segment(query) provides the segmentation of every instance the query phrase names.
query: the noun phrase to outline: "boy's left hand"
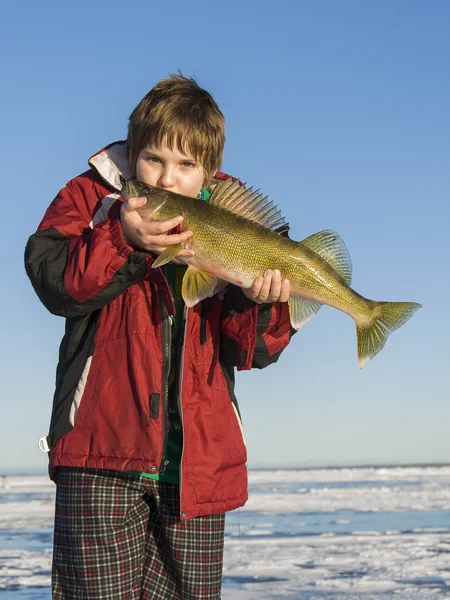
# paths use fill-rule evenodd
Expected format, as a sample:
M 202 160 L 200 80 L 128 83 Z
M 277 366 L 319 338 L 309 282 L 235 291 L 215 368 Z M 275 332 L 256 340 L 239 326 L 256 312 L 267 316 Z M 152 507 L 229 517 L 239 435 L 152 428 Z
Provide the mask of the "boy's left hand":
M 259 304 L 266 303 L 271 303 L 276 301 L 281 302 L 288 302 L 290 291 L 290 282 L 286 279 L 282 280 L 281 278 L 280 271 L 276 269 L 275 271 L 267 270 L 263 277 L 256 278 L 251 288 L 247 289 L 243 289 L 244 294 L 250 299 Z

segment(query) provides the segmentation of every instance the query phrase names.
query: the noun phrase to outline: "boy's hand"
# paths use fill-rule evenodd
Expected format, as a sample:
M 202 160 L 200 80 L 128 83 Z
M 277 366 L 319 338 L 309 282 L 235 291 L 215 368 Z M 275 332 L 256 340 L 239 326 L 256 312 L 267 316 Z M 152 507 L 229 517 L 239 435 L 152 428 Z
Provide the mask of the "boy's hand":
M 183 220 L 183 216 L 178 216 L 169 220 L 144 222 L 137 209 L 145 203 L 145 198 L 131 198 L 122 204 L 120 218 L 124 237 L 127 244 L 133 247 L 158 254 L 164 251 L 168 246 L 178 244 L 184 242 L 192 236 L 193 232 L 189 230 L 178 234 L 167 234 L 167 232 L 177 227 Z M 189 249 L 182 249 L 177 256 L 191 256 L 195 254 L 193 250 Z
M 280 270 L 267 270 L 263 277 L 256 278 L 251 288 L 247 289 L 243 289 L 244 294 L 250 299 L 259 304 L 264 303 L 271 303 L 276 301 L 281 302 L 288 302 L 290 291 L 290 283 L 288 279 L 281 280 Z

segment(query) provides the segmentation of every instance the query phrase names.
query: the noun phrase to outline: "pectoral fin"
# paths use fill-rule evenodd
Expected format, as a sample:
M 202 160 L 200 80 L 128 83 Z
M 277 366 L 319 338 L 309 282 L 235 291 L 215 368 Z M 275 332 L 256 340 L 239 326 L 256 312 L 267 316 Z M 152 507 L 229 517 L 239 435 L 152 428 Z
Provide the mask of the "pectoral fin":
M 156 268 L 166 264 L 174 259 L 184 247 L 184 243 L 179 243 L 181 244 L 172 245 L 166 248 L 157 258 L 152 265 L 152 268 Z
M 189 266 L 183 278 L 182 287 L 182 296 L 186 305 L 190 308 L 202 300 L 213 295 L 218 282 L 216 277 L 204 271 Z

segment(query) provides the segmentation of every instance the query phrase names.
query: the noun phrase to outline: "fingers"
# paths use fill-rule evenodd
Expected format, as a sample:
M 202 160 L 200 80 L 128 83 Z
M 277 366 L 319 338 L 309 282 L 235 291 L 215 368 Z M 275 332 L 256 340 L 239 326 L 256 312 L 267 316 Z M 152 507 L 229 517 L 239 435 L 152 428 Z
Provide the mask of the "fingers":
M 290 284 L 289 280 L 285 279 L 282 280 L 279 269 L 275 269 L 274 271 L 268 270 L 265 272 L 263 277 L 256 278 L 251 288 L 247 290 L 244 290 L 245 295 L 253 300 L 257 303 L 271 303 L 276 301 L 285 302 L 289 299 L 290 291 Z
M 157 246 L 166 247 L 172 245 L 179 244 L 187 241 L 194 233 L 190 230 L 177 234 L 159 234 L 151 233 L 143 230 L 143 239 L 149 243 L 153 243 L 159 245 Z
M 273 271 L 269 289 L 267 297 L 267 302 L 273 302 L 278 300 L 281 292 L 281 276 L 280 271 L 276 269 Z
M 166 233 L 172 229 L 174 229 L 181 224 L 185 217 L 178 215 L 175 217 L 167 220 L 157 221 L 150 221 L 146 223 L 147 230 L 155 235 Z
M 168 220 L 158 221 L 144 221 L 137 210 L 141 206 L 147 202 L 145 198 L 138 197 L 132 198 L 122 204 L 120 217 L 124 238 L 127 244 L 135 248 L 157 253 L 161 253 L 169 246 L 179 244 L 184 244 L 194 233 L 190 230 L 179 232 L 179 227 L 185 217 L 178 215 Z M 180 251 L 179 256 L 190 256 L 194 255 L 194 251 L 188 248 L 184 248 Z M 168 232 L 173 230 L 176 232 L 172 234 Z
M 129 212 L 134 211 L 138 208 L 142 206 L 146 203 L 146 199 L 142 197 L 133 197 L 122 203 L 122 205 L 121 210 L 126 213 L 131 213 Z
M 286 302 L 289 300 L 290 294 L 290 281 L 286 279 L 285 278 L 282 282 L 281 291 L 280 295 L 278 299 L 279 302 Z
M 257 298 L 258 298 L 263 282 L 263 278 L 261 277 L 257 277 L 259 278 L 256 278 L 251 288 L 242 290 L 245 295 L 250 299 L 256 302 L 258 302 Z
M 273 273 L 271 270 L 267 270 L 264 275 L 261 287 L 258 296 L 258 300 L 261 302 L 267 302 L 270 294 L 272 285 Z
M 146 203 L 146 198 L 142 197 L 136 197 L 134 198 L 129 198 L 128 201 L 123 202 L 121 209 L 122 214 L 125 213 L 125 218 L 128 222 L 131 218 L 135 219 L 137 215 L 139 222 L 143 222 L 143 227 L 142 227 L 146 234 L 153 235 L 158 235 L 162 233 L 166 233 L 171 230 L 179 226 L 182 222 L 184 218 L 182 215 L 178 215 L 170 219 L 158 221 L 149 221 L 144 223 L 139 214 L 134 212 L 135 211 Z

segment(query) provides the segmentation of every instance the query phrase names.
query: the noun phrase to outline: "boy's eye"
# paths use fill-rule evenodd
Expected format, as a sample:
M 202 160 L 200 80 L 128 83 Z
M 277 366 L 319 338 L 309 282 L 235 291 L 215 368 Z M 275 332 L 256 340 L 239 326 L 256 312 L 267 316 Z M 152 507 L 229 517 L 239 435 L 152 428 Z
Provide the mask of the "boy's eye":
M 153 156 L 149 156 L 148 159 L 151 162 L 160 162 L 160 159 L 157 157 Z
M 188 167 L 194 167 L 195 165 L 195 163 L 187 161 L 186 161 L 182 163 L 183 166 Z

